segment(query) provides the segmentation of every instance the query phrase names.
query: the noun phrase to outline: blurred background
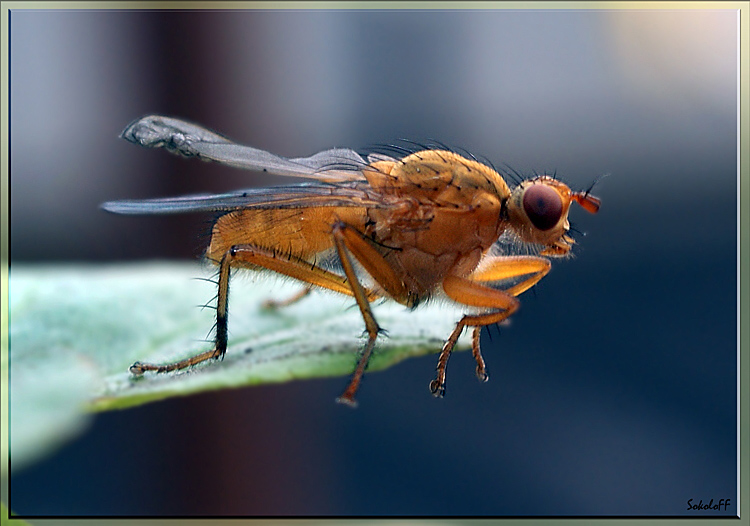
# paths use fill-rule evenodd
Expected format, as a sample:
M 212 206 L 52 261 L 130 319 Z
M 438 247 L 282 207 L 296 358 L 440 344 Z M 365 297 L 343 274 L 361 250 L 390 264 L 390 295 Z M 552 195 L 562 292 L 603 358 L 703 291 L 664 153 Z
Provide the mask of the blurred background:
M 574 208 L 571 221 L 580 232 L 574 258 L 555 262 L 549 276 L 524 297 L 511 326 L 482 339 L 491 382 L 479 385 L 470 352 L 451 358 L 446 399 L 436 401 L 428 392 L 437 356 L 427 356 L 366 377 L 356 411 L 334 404 L 347 379 L 318 380 L 205 394 L 97 416 L 89 432 L 44 461 L 11 475 L 11 507 L 25 515 L 236 515 L 240 516 L 391 515 L 689 515 L 687 500 L 737 499 L 737 156 L 738 12 L 730 10 L 552 11 L 37 11 L 13 10 L 10 15 L 10 267 L 29 263 L 142 261 L 156 259 L 198 259 L 205 247 L 206 216 L 130 217 L 107 215 L 97 207 L 105 200 L 216 192 L 288 181 L 141 149 L 117 138 L 129 121 L 153 112 L 197 122 L 240 142 L 287 156 L 305 156 L 333 146 L 361 148 L 402 138 L 439 140 L 524 172 L 554 170 L 575 189 L 585 189 L 600 175 L 609 174 L 594 187 L 603 204 L 597 217 Z

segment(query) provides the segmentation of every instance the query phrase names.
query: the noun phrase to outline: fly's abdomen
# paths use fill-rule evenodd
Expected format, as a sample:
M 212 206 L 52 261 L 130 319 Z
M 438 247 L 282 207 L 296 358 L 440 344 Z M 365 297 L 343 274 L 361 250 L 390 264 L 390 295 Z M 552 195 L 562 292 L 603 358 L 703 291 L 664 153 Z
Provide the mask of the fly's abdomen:
M 210 245 L 206 254 L 210 260 L 219 261 L 232 246 L 247 245 L 269 249 L 305 260 L 312 261 L 315 255 L 333 248 L 331 229 L 334 222 L 340 220 L 348 223 L 357 228 L 363 228 L 365 210 L 357 207 L 321 207 L 315 208 L 269 209 L 250 209 L 234 211 L 221 216 L 214 225 Z

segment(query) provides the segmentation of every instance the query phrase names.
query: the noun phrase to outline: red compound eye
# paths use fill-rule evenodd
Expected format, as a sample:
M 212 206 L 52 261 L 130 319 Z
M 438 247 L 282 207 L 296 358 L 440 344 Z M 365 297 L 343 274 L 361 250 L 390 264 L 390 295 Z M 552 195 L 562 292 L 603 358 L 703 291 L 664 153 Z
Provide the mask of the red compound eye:
M 558 193 L 548 186 L 541 184 L 535 184 L 527 189 L 524 193 L 523 200 L 523 208 L 533 225 L 537 228 L 543 231 L 549 230 L 557 224 L 561 218 L 563 206 L 562 201 Z

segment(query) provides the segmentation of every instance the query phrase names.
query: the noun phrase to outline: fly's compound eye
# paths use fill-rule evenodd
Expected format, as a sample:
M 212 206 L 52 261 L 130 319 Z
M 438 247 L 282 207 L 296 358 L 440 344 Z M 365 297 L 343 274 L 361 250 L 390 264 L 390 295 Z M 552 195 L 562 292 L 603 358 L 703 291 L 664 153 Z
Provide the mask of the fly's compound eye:
M 561 198 L 555 190 L 543 184 L 535 184 L 524 191 L 523 202 L 523 208 L 526 214 L 533 225 L 540 230 L 545 231 L 554 227 L 559 221 L 562 215 L 563 205 Z

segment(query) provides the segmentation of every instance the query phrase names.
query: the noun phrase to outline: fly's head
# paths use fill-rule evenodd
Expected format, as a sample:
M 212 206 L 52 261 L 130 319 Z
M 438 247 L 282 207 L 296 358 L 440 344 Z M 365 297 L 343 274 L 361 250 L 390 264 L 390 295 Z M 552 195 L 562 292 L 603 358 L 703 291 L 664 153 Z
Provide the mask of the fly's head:
M 568 214 L 571 203 L 575 201 L 585 210 L 591 213 L 597 213 L 601 201 L 587 192 L 573 192 L 567 185 L 549 176 L 541 176 L 524 181 L 513 190 L 507 204 L 508 215 L 510 226 L 522 241 L 545 246 L 540 255 L 553 256 L 563 256 L 569 253 L 574 242 L 567 234 L 570 228 Z

